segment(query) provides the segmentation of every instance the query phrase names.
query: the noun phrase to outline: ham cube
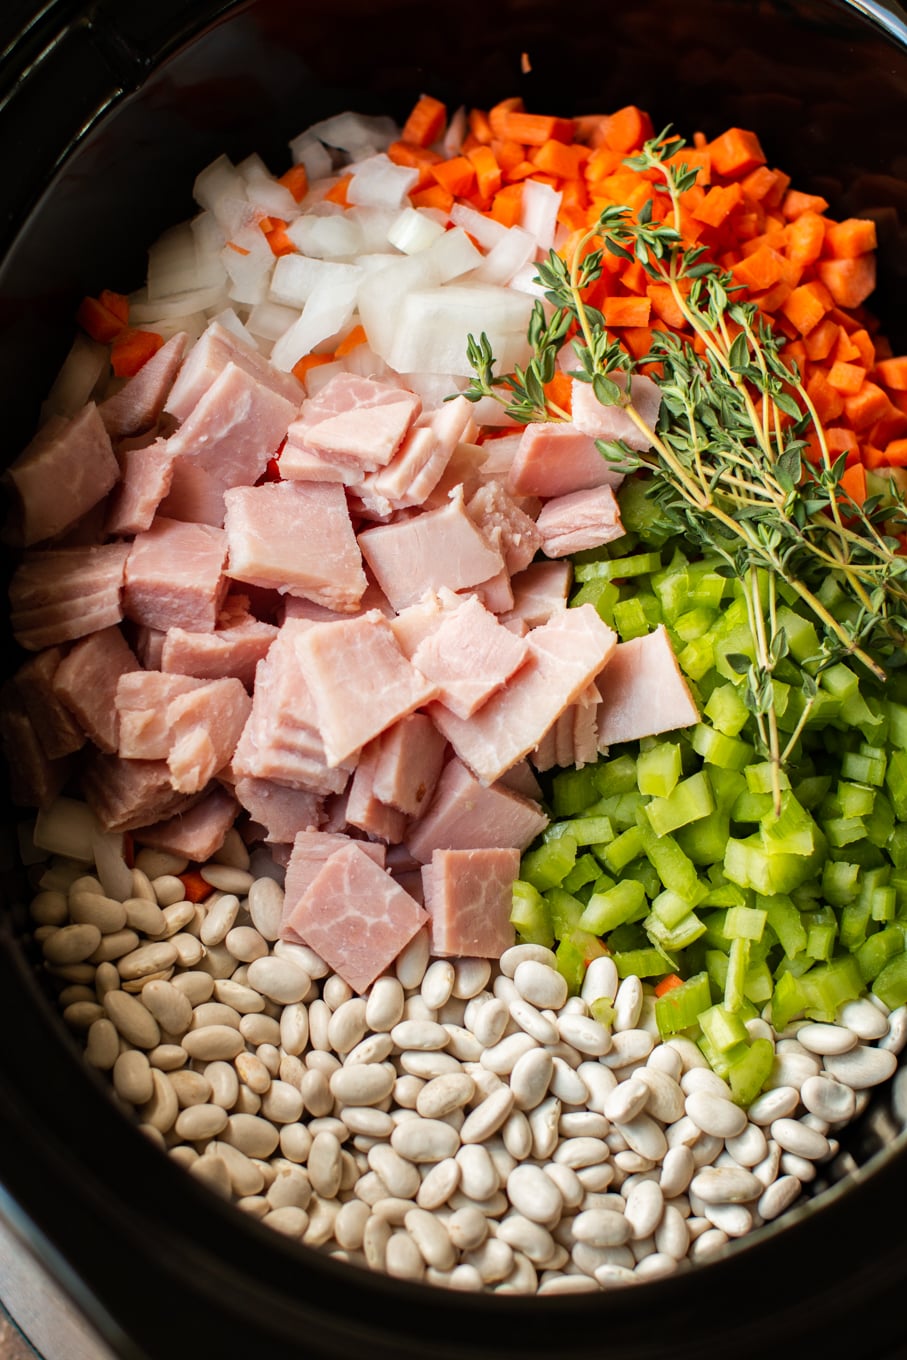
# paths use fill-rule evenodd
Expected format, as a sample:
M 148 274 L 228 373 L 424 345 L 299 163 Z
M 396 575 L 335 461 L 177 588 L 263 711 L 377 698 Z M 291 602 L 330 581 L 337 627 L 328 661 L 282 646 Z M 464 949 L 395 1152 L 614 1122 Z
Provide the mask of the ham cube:
M 142 845 L 201 862 L 206 861 L 220 849 L 236 818 L 238 809 L 236 801 L 226 790 L 215 786 L 203 798 L 187 811 L 149 826 L 137 828 L 134 833 L 137 841 Z
M 430 805 L 422 818 L 411 825 L 408 835 L 408 847 L 414 857 L 422 863 L 428 863 L 436 849 L 514 848 L 523 851 L 547 824 L 549 819 L 536 803 L 503 786 L 486 787 L 479 782 L 460 760 L 452 759 L 445 767 Z
M 226 527 L 229 549 L 229 573 L 234 579 L 281 589 L 307 598 L 330 609 L 349 613 L 357 608 L 367 584 L 343 489 L 339 484 L 282 482 L 237 488 L 226 493 Z
M 500 551 L 489 545 L 465 509 L 462 489 L 458 489 L 445 506 L 385 525 L 374 526 L 359 534 L 359 545 L 382 590 L 397 611 L 418 602 L 424 593 L 445 586 L 456 592 L 486 581 L 503 570 L 504 564 Z
M 170 746 L 166 757 L 174 788 L 185 793 L 200 792 L 230 761 L 251 708 L 251 701 L 241 681 L 232 677 L 202 683 L 201 687 L 178 696 L 167 705 L 166 719 L 170 735 Z
M 125 572 L 124 607 L 127 617 L 144 626 L 165 631 L 171 627 L 182 627 L 190 631 L 212 632 L 229 583 L 223 573 L 227 552 L 227 539 L 223 530 L 204 524 L 194 524 L 158 517 L 149 530 L 136 536 L 130 549 Z
M 63 648 L 56 647 L 47 649 L 28 659 L 15 674 L 14 682 L 40 742 L 48 758 L 55 760 L 77 751 L 85 744 L 86 734 L 69 709 L 61 700 L 55 688 L 55 676 L 64 657 Z
M 309 791 L 291 789 L 271 781 L 245 777 L 237 779 L 234 790 L 238 802 L 249 814 L 253 821 L 262 828 L 269 843 L 292 843 L 298 832 L 319 826 L 322 814 L 320 797 Z
M 542 549 L 548 558 L 560 558 L 576 552 L 601 546 L 621 537 L 624 533 L 617 501 L 611 486 L 605 485 L 600 487 L 581 490 L 548 500 L 539 513 L 537 526 L 542 542 Z
M 119 720 L 115 702 L 118 681 L 122 675 L 141 670 L 139 664 L 118 627 L 109 627 L 92 634 L 76 643 L 62 660 L 54 675 L 53 686 L 56 696 L 72 713 L 87 735 L 100 750 L 110 753 L 117 751 L 119 740 Z
M 206 679 L 236 677 L 251 691 L 258 662 L 266 655 L 278 632 L 277 626 L 255 619 L 248 611 L 246 597 L 232 597 L 245 602 L 246 607 L 228 613 L 229 596 L 214 632 L 193 632 L 180 628 L 170 628 L 164 636 L 159 669 L 167 673 L 189 675 Z
M 699 721 L 699 713 L 686 681 L 678 665 L 665 628 L 661 624 L 653 633 L 618 644 L 597 681 L 602 700 L 598 713 L 598 746 L 601 751 L 614 744 L 687 727 Z
M 629 448 L 639 451 L 646 451 L 651 445 L 647 437 L 621 407 L 616 405 L 604 405 L 598 401 L 591 383 L 574 380 L 572 384 L 572 418 L 576 428 L 593 439 L 622 440 Z M 654 428 L 659 413 L 661 398 L 660 390 L 651 379 L 643 375 L 633 375 L 631 379 L 631 397 L 634 406 L 649 427 Z M 613 374 L 614 381 L 625 390 L 626 379 L 624 374 Z
M 21 504 L 21 542 L 27 547 L 58 536 L 71 527 L 106 496 L 119 478 L 119 467 L 107 432 L 95 404 L 90 402 L 75 416 L 40 431 L 10 467 L 8 475 Z
M 329 766 L 340 765 L 386 728 L 434 698 L 439 691 L 404 656 L 384 615 L 375 609 L 355 618 L 336 623 L 311 624 L 297 639 L 297 654 L 306 684 L 314 700 L 318 723 Z M 350 701 L 350 684 L 354 685 L 355 702 Z
M 80 638 L 119 622 L 123 616 L 122 598 L 125 566 L 131 547 L 127 544 L 116 544 L 30 551 L 24 555 L 12 578 L 9 591 L 12 629 L 20 646 L 33 651 Z
M 166 760 L 171 746 L 170 722 L 168 712 L 171 701 L 185 693 L 203 686 L 205 681 L 178 675 L 167 675 L 153 671 L 135 670 L 123 674 L 118 681 L 115 697 L 115 706 L 119 721 L 119 739 L 118 754 L 125 759 Z
M 174 460 L 164 439 L 159 439 L 146 446 L 122 452 L 123 471 L 120 483 L 110 500 L 104 531 L 110 536 L 133 535 L 146 531 L 151 527 L 158 508 L 168 495 L 172 485 Z
M 411 816 L 418 816 L 428 807 L 441 773 L 446 742 L 426 714 L 414 713 L 387 728 L 376 740 L 378 751 L 373 780 L 373 794 L 381 802 Z
M 125 759 L 97 752 L 85 763 L 81 775 L 81 788 L 84 799 L 97 816 L 103 830 L 110 831 L 134 830 L 185 813 L 199 801 L 198 795 L 186 795 L 174 790 L 166 761 Z
M 500 482 L 490 479 L 474 492 L 467 505 L 467 510 L 480 529 L 488 542 L 498 547 L 502 553 L 506 569 L 511 575 L 527 568 L 542 545 L 543 536 L 534 519 L 516 504 Z
M 113 440 L 136 435 L 152 428 L 159 418 L 183 358 L 188 337 L 183 331 L 171 337 L 139 370 L 119 391 L 100 404 L 98 411 L 105 428 Z
M 434 850 L 430 864 L 422 868 L 424 903 L 430 918 L 431 953 L 440 957 L 473 957 L 497 959 L 515 943 L 515 932 L 510 920 L 512 905 L 512 884 L 519 874 L 520 852 L 514 848 Z
M 501 621 L 508 624 L 519 620 L 532 629 L 545 623 L 556 614 L 567 608 L 567 600 L 572 578 L 572 567 L 570 563 L 540 561 L 533 563 L 511 579 L 514 602 L 511 610 Z
M 604 485 L 619 486 L 623 479 L 596 448 L 594 438 L 578 429 L 575 423 L 536 422 L 526 425 L 509 472 L 507 488 L 512 495 L 525 496 L 557 497 L 578 490 Z
M 567 609 L 527 635 L 530 657 L 505 688 L 497 693 L 471 719 L 462 720 L 437 703 L 431 705 L 430 716 L 464 762 L 484 784 L 492 784 L 512 765 L 536 748 L 564 710 L 574 702 L 607 662 L 617 643 L 616 634 L 599 617 L 592 605 Z
M 317 831 L 305 829 L 297 833 L 293 839 L 292 851 L 287 868 L 281 933 L 293 915 L 298 904 L 329 858 L 339 849 L 351 842 L 351 837 L 343 833 L 323 830 Z M 378 867 L 383 869 L 386 861 L 386 847 L 382 844 L 364 841 L 358 843 L 363 852 L 370 856 Z M 294 933 L 299 934 L 298 929 L 294 927 Z
M 529 644 L 509 631 L 474 596 L 463 600 L 457 608 L 447 611 L 436 629 L 417 646 L 412 658 L 413 665 L 439 687 L 438 701 L 460 718 L 469 718 L 522 666 L 529 656 Z
M 375 795 L 374 788 L 375 773 L 380 753 L 377 740 L 363 750 L 348 787 L 345 814 L 347 824 L 367 834 L 370 838 L 390 844 L 398 844 L 403 841 L 407 820 L 406 816 L 397 809 L 387 806 Z
M 460 442 L 471 439 L 476 431 L 471 405 L 463 396 L 456 399 L 429 413 L 423 413 L 390 463 L 383 469 L 369 476 L 366 483 L 373 494 L 400 506 L 420 506 L 435 489 L 446 471 Z
M 339 975 L 360 995 L 386 970 L 428 919 L 426 911 L 355 842 L 350 842 L 329 857 L 286 922 Z
M 181 421 L 185 420 L 230 362 L 281 396 L 297 409 L 304 396 L 301 384 L 290 374 L 276 371 L 258 351 L 253 349 L 217 321 L 213 321 L 192 347 L 181 368 L 167 400 L 165 410 Z

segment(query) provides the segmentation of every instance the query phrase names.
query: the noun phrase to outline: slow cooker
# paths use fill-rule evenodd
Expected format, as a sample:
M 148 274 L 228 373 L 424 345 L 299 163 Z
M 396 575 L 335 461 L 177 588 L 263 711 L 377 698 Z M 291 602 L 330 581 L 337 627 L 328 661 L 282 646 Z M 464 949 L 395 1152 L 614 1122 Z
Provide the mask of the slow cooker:
M 350 0 L 342 8 L 305 1 L 133 0 L 8 0 L 0 17 L 0 361 L 5 458 L 12 459 L 36 426 L 40 404 L 69 345 L 77 301 L 103 287 L 128 291 L 144 279 L 145 251 L 163 228 L 190 215 L 193 176 L 221 151 L 236 159 L 257 150 L 278 172 L 288 164 L 287 141 L 315 120 L 346 109 L 404 117 L 419 93 L 482 107 L 516 93 L 533 109 L 577 114 L 639 103 L 662 125 L 713 135 L 731 124 L 756 129 L 771 160 L 792 174 L 799 188 L 827 196 L 834 216 L 871 215 L 879 227 L 881 283 L 873 303 L 900 352 L 907 344 L 903 307 L 907 258 L 907 13 L 874 0 L 640 0 L 627 6 L 581 0 L 566 9 L 535 0 L 474 0 L 430 9 L 407 0 Z M 907 1281 L 905 1085 L 898 1077 L 874 1098 L 806 1204 L 694 1270 L 624 1291 L 544 1300 L 458 1295 L 362 1272 L 279 1238 L 221 1202 L 149 1144 L 112 1103 L 105 1083 L 86 1067 L 41 984 L 27 937 L 26 889 L 18 849 L 23 810 L 8 807 L 2 833 L 3 906 L 0 933 L 0 1214 L 7 1265 L 34 1260 L 82 1318 L 103 1352 L 127 1360 L 203 1357 L 343 1357 L 529 1360 L 581 1353 L 638 1360 L 772 1354 L 891 1360 L 907 1353 L 903 1300 Z M 7 672 L 17 664 L 10 642 L 4 650 Z

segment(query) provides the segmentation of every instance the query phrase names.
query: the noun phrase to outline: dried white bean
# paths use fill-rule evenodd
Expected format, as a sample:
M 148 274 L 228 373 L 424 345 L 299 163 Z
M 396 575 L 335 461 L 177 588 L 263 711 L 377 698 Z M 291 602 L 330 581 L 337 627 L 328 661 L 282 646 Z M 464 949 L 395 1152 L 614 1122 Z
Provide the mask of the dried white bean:
M 847 1053 L 826 1057 L 825 1062 L 825 1070 L 838 1080 L 858 1091 L 868 1089 L 890 1078 L 897 1068 L 897 1056 L 894 1052 L 861 1044 Z
M 566 980 L 553 966 L 533 959 L 525 959 L 518 963 L 513 976 L 514 983 L 522 999 L 540 1008 L 560 1009 L 567 999 L 568 992 Z

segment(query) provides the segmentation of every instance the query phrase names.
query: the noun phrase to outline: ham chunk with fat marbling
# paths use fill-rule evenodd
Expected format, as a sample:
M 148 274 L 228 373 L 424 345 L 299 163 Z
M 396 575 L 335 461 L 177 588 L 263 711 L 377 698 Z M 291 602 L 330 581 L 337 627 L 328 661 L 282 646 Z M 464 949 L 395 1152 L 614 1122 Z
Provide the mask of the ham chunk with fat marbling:
M 118 754 L 125 759 L 166 760 L 172 741 L 169 723 L 168 710 L 172 700 L 185 693 L 203 687 L 205 681 L 180 675 L 165 675 L 159 671 L 133 670 L 122 675 L 118 682 L 115 695 L 115 707 L 118 718 L 119 732 Z
M 610 441 L 621 440 L 631 449 L 644 451 L 651 447 L 650 441 L 628 414 L 619 405 L 606 405 L 598 401 L 591 383 L 574 379 L 571 388 L 572 418 L 576 428 L 593 439 Z M 660 409 L 661 393 L 656 384 L 645 375 L 632 375 L 630 388 L 633 405 L 648 426 L 653 429 Z M 621 373 L 613 373 L 611 378 L 625 391 L 626 377 Z
M 535 520 L 518 505 L 499 481 L 489 480 L 476 490 L 466 505 L 467 511 L 481 530 L 487 541 L 501 551 L 507 572 L 512 575 L 520 572 L 529 566 L 543 542 L 543 536 Z
M 491 784 L 520 759 L 536 748 L 560 715 L 575 700 L 605 666 L 617 643 L 616 633 L 601 620 L 592 605 L 587 604 L 564 611 L 527 635 L 530 657 L 505 688 L 497 693 L 470 719 L 459 719 L 441 705 L 434 702 L 428 712 L 460 757 L 484 784 Z
M 604 485 L 619 486 L 623 478 L 608 462 L 598 450 L 592 437 L 578 429 L 575 423 L 535 422 L 526 425 L 508 474 L 507 489 L 512 495 L 550 498 L 567 494 L 573 491 Z
M 353 841 L 350 836 L 341 832 L 305 829 L 298 832 L 293 839 L 292 850 L 286 872 L 284 903 L 281 926 L 281 934 L 283 938 L 285 929 L 299 935 L 298 926 L 290 926 L 290 922 L 300 901 L 331 855 Z M 383 869 L 386 862 L 386 846 L 375 842 L 362 841 L 358 843 L 363 851 L 370 856 L 378 867 Z
M 328 608 L 349 613 L 357 609 L 367 584 L 343 488 L 339 484 L 281 482 L 236 488 L 226 493 L 226 532 L 229 544 L 229 573 L 233 579 L 277 589 L 302 596 Z
M 572 579 L 572 564 L 564 562 L 551 562 L 539 561 L 531 564 L 511 578 L 513 601 L 512 609 L 501 619 L 507 625 L 520 622 L 531 628 L 539 626 L 567 608 L 567 600 Z
M 119 477 L 119 467 L 108 434 L 96 405 L 90 402 L 70 420 L 55 421 L 39 432 L 9 468 L 8 476 L 19 498 L 21 541 L 25 548 L 58 536 L 75 524 L 107 495 Z
M 363 472 L 374 471 L 387 465 L 401 445 L 421 406 L 420 398 L 400 385 L 344 372 L 332 377 L 317 394 L 303 403 L 298 419 L 289 426 L 287 447 L 280 460 L 283 477 L 293 479 L 296 474 L 296 451 L 313 454 L 339 465 L 346 464 Z M 301 467 L 305 476 L 305 458 Z
M 199 801 L 198 795 L 185 795 L 173 788 L 167 763 L 163 760 L 132 760 L 96 751 L 82 766 L 80 781 L 83 797 L 95 813 L 103 829 L 110 831 L 132 830 L 166 820 L 187 811 Z
M 428 863 L 435 849 L 506 848 L 525 849 L 548 823 L 548 818 L 538 804 L 501 785 L 490 787 L 481 784 L 459 759 L 451 759 L 443 770 L 431 803 L 422 817 L 411 824 L 407 838 L 408 847 L 413 856 L 422 863 Z
M 158 439 L 145 446 L 126 450 L 121 454 L 122 476 L 108 503 L 105 533 L 112 536 L 133 535 L 149 530 L 160 505 L 170 493 L 173 477 L 173 456 L 168 449 L 166 440 Z
M 598 746 L 602 751 L 614 744 L 688 727 L 699 721 L 699 713 L 686 681 L 679 667 L 664 626 L 660 625 L 654 632 L 619 644 L 596 680 L 602 700 L 598 713 Z
M 334 852 L 326 861 L 287 920 L 289 926 L 341 976 L 359 995 L 390 965 L 428 919 L 426 911 L 354 840 Z
M 166 757 L 174 788 L 185 793 L 197 793 L 230 762 L 251 707 L 251 701 L 241 681 L 234 677 L 203 682 L 200 688 L 177 696 L 167 706 L 166 717 L 171 739 L 170 746 Z
M 53 687 L 58 700 L 67 706 L 86 734 L 99 749 L 111 754 L 117 751 L 119 740 L 119 719 L 115 701 L 118 682 L 121 676 L 141 670 L 140 664 L 118 627 L 112 626 L 98 631 L 74 644 L 60 663 L 53 677 Z
M 228 832 L 233 826 L 239 809 L 236 800 L 223 788 L 214 785 L 200 801 L 186 811 L 152 825 L 136 829 L 136 837 L 144 846 L 204 863 L 221 848 Z
M 504 569 L 502 553 L 488 543 L 466 511 L 461 487 L 443 507 L 362 531 L 358 539 L 362 553 L 387 598 L 397 611 L 418 602 L 425 592 L 445 586 L 454 591 L 464 590 L 489 580 Z
M 227 539 L 223 530 L 204 524 L 185 523 L 158 516 L 148 531 L 136 536 L 129 551 L 125 572 L 124 609 L 127 616 L 138 624 L 163 631 L 171 627 L 182 627 L 190 631 L 212 632 L 229 584 L 224 571 L 227 553 Z
M 347 790 L 345 816 L 347 824 L 367 834 L 371 839 L 382 841 L 388 844 L 400 844 L 403 840 L 408 818 L 399 810 L 389 806 L 376 796 L 374 789 L 375 775 L 380 754 L 376 740 L 365 747 L 361 753 Z
M 96 631 L 118 623 L 123 617 L 123 595 L 124 573 L 131 546 L 127 542 L 95 546 L 32 550 L 24 555 L 12 578 L 9 590 L 12 629 L 17 642 L 25 649 L 34 651 L 87 636 Z
M 165 410 L 181 421 L 185 421 L 228 364 L 232 363 L 291 403 L 295 411 L 304 398 L 303 387 L 293 375 L 276 370 L 257 350 L 251 348 L 219 322 L 212 321 L 190 350 L 184 361 L 167 399 Z
M 604 486 L 582 490 L 548 500 L 539 513 L 537 524 L 543 550 L 548 558 L 561 558 L 573 553 L 601 546 L 624 535 L 618 504 L 611 486 Z
M 424 904 L 430 918 L 431 954 L 438 957 L 473 957 L 497 959 L 515 943 L 515 931 L 510 919 L 512 907 L 512 884 L 519 874 L 520 853 L 516 848 L 434 850 L 431 861 L 422 868 Z
M 244 777 L 236 780 L 234 791 L 236 799 L 265 833 L 265 840 L 270 843 L 291 843 L 299 832 L 319 826 L 322 818 L 322 802 L 319 796 L 309 791 L 288 788 L 273 781 Z
M 164 636 L 159 669 L 168 673 L 188 675 L 206 679 L 236 677 L 251 691 L 257 664 L 266 654 L 279 632 L 276 626 L 259 620 L 249 614 L 247 597 L 227 597 L 214 632 L 193 632 L 180 628 L 170 628 Z
M 116 393 L 101 403 L 98 409 L 102 421 L 112 440 L 136 435 L 152 428 L 160 417 L 185 353 L 187 336 L 183 331 L 171 337 Z
M 520 669 L 529 656 L 528 643 L 508 630 L 473 595 L 458 602 L 458 607 L 446 610 L 437 628 L 418 645 L 412 657 L 412 664 L 439 687 L 438 701 L 460 718 L 469 718 Z
M 377 756 L 373 780 L 373 794 L 381 802 L 411 816 L 418 816 L 428 807 L 441 774 L 446 742 L 426 714 L 416 712 L 395 723 L 376 738 Z

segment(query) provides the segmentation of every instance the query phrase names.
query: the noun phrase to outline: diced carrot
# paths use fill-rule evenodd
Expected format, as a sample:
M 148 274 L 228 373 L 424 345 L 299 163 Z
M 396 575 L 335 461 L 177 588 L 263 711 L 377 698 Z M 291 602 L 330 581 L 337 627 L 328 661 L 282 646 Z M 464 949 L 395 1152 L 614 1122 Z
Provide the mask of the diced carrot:
M 613 174 L 621 165 L 624 154 L 606 145 L 595 149 L 586 163 L 584 170 L 585 177 L 588 183 L 595 184 Z
M 611 115 L 580 114 L 576 117 L 575 140 L 592 148 L 596 148 L 604 144 L 611 121 Z
M 647 295 L 651 300 L 652 306 L 656 314 L 666 325 L 678 329 L 685 328 L 686 320 L 675 298 L 670 285 L 651 283 L 646 288 Z
M 870 219 L 850 218 L 838 223 L 828 223 L 825 244 L 827 254 L 835 258 L 854 258 L 868 251 L 875 250 L 877 243 L 876 223 Z
M 827 316 L 803 338 L 808 358 L 814 362 L 819 362 L 827 358 L 835 348 L 839 333 L 839 328 L 837 323 Z
M 410 202 L 415 207 L 424 207 L 437 209 L 445 213 L 449 213 L 454 203 L 454 197 L 438 183 L 410 193 Z
M 292 370 L 293 374 L 300 382 L 304 382 L 307 374 L 310 370 L 333 361 L 333 355 L 327 354 L 316 354 L 312 353 L 304 356 L 295 364 Z
M 626 327 L 621 331 L 620 340 L 633 357 L 638 360 L 642 358 L 650 351 L 652 342 L 652 329 L 648 327 Z
M 882 388 L 869 381 L 865 381 L 857 393 L 850 396 L 845 396 L 845 411 L 848 422 L 854 430 L 863 430 L 874 424 L 890 412 L 891 404 L 887 395 Z
M 522 97 L 511 97 L 500 101 L 489 110 L 487 116 L 493 137 L 500 139 L 506 139 L 509 135 L 505 129 L 506 120 L 511 113 L 525 111 L 525 105 Z M 517 142 L 523 140 L 516 137 Z
M 842 328 L 838 326 L 838 339 L 830 357 L 833 363 L 841 362 L 848 363 L 855 361 L 860 362 L 861 351 L 859 347 L 853 343 L 850 335 Z
M 832 300 L 827 291 L 816 279 L 795 288 L 781 308 L 782 313 L 802 335 L 807 335 L 824 317 L 832 305 Z
M 300 163 L 293 166 L 280 176 L 278 182 L 289 190 L 296 202 L 300 202 L 308 191 L 308 177 L 305 165 Z
M 839 484 L 842 491 L 846 493 L 855 504 L 861 505 L 865 502 L 867 494 L 866 469 L 861 463 L 857 462 L 845 469 Z
M 861 448 L 861 462 L 868 471 L 873 471 L 893 464 L 889 463 L 885 451 L 870 443 L 864 442 Z
M 648 114 L 634 105 L 628 105 L 616 111 L 611 115 L 605 136 L 606 144 L 611 148 L 624 154 L 642 148 L 643 144 L 654 135 L 654 131 L 652 121 Z
M 875 375 L 884 385 L 899 392 L 907 392 L 907 354 L 881 360 L 876 364 Z
M 532 159 L 538 170 L 565 179 L 575 178 L 580 172 L 583 165 L 589 156 L 588 148 L 579 144 L 568 145 L 555 139 L 550 139 L 533 153 Z
M 764 312 L 770 314 L 776 313 L 791 295 L 792 290 L 791 286 L 786 280 L 782 279 L 765 293 L 758 295 L 753 295 L 751 299 Z
M 419 170 L 419 177 L 413 189 L 417 191 L 432 185 L 436 182 L 431 173 L 431 168 L 442 160 L 440 154 L 429 148 L 418 147 L 402 141 L 396 141 L 387 148 L 388 158 L 395 164 Z
M 763 245 L 760 249 L 747 256 L 732 267 L 732 272 L 736 281 L 756 291 L 764 291 L 771 288 L 783 275 L 778 251 Z
M 653 990 L 656 997 L 660 997 L 683 985 L 683 981 L 676 973 L 670 973 L 661 979 L 655 986 Z
M 505 114 L 502 121 L 500 136 L 531 146 L 540 147 L 550 139 L 566 142 L 572 141 L 575 125 L 572 119 L 565 119 L 554 116 L 527 113 L 522 110 L 511 110 Z
M 776 168 L 773 172 L 775 176 L 775 184 L 763 198 L 763 207 L 767 210 L 778 210 L 778 217 L 783 221 L 783 215 L 780 211 L 782 203 L 791 183 L 791 177 Z
M 430 168 L 432 176 L 453 198 L 468 196 L 474 191 L 476 180 L 475 170 L 472 163 L 466 156 L 461 155 L 440 162 Z
M 334 357 L 339 359 L 358 347 L 367 342 L 367 335 L 364 327 L 360 324 L 353 327 L 350 331 L 337 345 L 334 352 Z
M 572 379 L 564 372 L 558 370 L 550 381 L 544 385 L 546 399 L 568 414 L 572 412 Z
M 712 167 L 718 175 L 731 179 L 741 179 L 759 166 L 765 164 L 766 158 L 757 137 L 753 132 L 738 128 L 732 127 L 708 144 Z
M 289 237 L 286 229 L 287 225 L 284 220 L 278 218 L 264 219 L 270 223 L 269 227 L 264 233 L 273 254 L 278 257 L 296 252 L 296 246 Z
M 353 175 L 349 173 L 340 178 L 325 195 L 326 200 L 340 205 L 344 207 L 349 206 L 347 192 Z
M 184 887 L 185 899 L 191 902 L 196 903 L 203 901 L 216 890 L 201 875 L 198 871 L 188 870 L 181 874 L 177 875 Z
M 843 396 L 853 396 L 859 391 L 866 379 L 866 371 L 863 367 L 846 362 L 836 361 L 830 368 L 827 375 L 827 382 L 832 388 Z
M 584 182 L 580 179 L 574 179 L 563 182 L 561 193 L 561 202 L 556 219 L 570 230 L 582 228 L 586 224 L 588 217 L 588 196 Z
M 701 222 L 712 227 L 719 227 L 735 208 L 741 207 L 744 200 L 743 190 L 738 182 L 725 186 L 715 185 L 710 188 L 701 205 L 693 211 L 692 215 Z
M 876 262 L 874 253 L 867 253 L 853 258 L 821 260 L 816 263 L 817 274 L 828 289 L 835 303 L 843 309 L 854 308 L 860 305 L 874 290 L 876 282 Z
M 526 179 L 533 177 L 536 173 L 536 169 L 533 163 L 528 160 L 523 160 L 506 171 L 503 176 L 504 180 L 508 183 L 520 183 Z
M 848 343 L 858 351 L 858 361 L 867 370 L 872 369 L 875 363 L 875 347 L 871 336 L 864 327 L 848 335 Z
M 871 443 L 883 449 L 894 440 L 899 440 L 907 437 L 907 416 L 893 407 L 890 414 L 878 421 L 869 431 L 869 439 Z
M 484 200 L 492 199 L 502 185 L 503 178 L 502 169 L 493 150 L 485 146 L 479 146 L 468 152 L 468 159 L 474 169 L 479 197 Z
M 776 185 L 776 172 L 771 169 L 767 165 L 763 164 L 758 166 L 744 177 L 741 182 L 744 192 L 748 198 L 762 202 Z
M 610 297 L 605 299 L 602 308 L 606 327 L 648 327 L 653 300 L 649 297 L 625 297 Z
M 484 111 L 474 107 L 468 112 L 467 121 L 471 136 L 480 144 L 489 144 L 492 140 L 493 134 L 488 115 Z
M 503 188 L 496 193 L 491 204 L 490 215 L 494 220 L 508 227 L 518 225 L 522 209 L 522 183 L 517 183 Z
M 525 149 L 520 143 L 510 140 L 499 140 L 495 139 L 490 143 L 490 148 L 494 155 L 495 161 L 503 173 L 527 160 Z
M 711 157 L 707 149 L 698 149 L 688 146 L 666 158 L 664 164 L 675 169 L 684 164 L 688 170 L 697 169 L 698 173 L 695 185 L 690 187 L 707 188 L 711 182 Z
M 102 306 L 118 318 L 123 326 L 128 325 L 129 315 L 129 300 L 126 295 L 107 289 L 102 289 L 98 299 Z
M 889 442 L 884 450 L 884 461 L 891 466 L 903 467 L 907 466 L 907 438 L 902 438 Z
M 820 215 L 826 211 L 829 205 L 827 200 L 818 195 L 812 195 L 795 190 L 789 190 L 785 193 L 781 206 L 782 214 L 789 222 L 806 212 L 812 212 Z
M 98 297 L 84 297 L 76 312 L 76 322 L 94 340 L 104 344 L 110 343 L 123 328 L 124 323 L 121 318 L 102 303 Z
M 443 132 L 447 118 L 447 109 L 443 103 L 432 96 L 423 94 L 417 101 L 408 116 L 402 130 L 402 139 L 420 146 L 427 147 L 436 142 Z
M 806 385 L 807 392 L 816 409 L 819 418 L 824 425 L 838 418 L 844 412 L 844 404 L 843 397 L 829 382 L 825 375 L 820 372 L 814 372 Z
M 620 275 L 621 281 L 630 292 L 644 296 L 650 278 L 640 262 L 634 259 L 622 269 Z
M 788 258 L 803 266 L 813 263 L 821 255 L 826 231 L 826 220 L 815 212 L 805 212 L 792 221 L 788 230 L 786 251 Z
M 133 377 L 141 368 L 163 345 L 163 338 L 157 333 L 139 329 L 123 328 L 113 339 L 111 350 L 111 366 L 115 377 Z

